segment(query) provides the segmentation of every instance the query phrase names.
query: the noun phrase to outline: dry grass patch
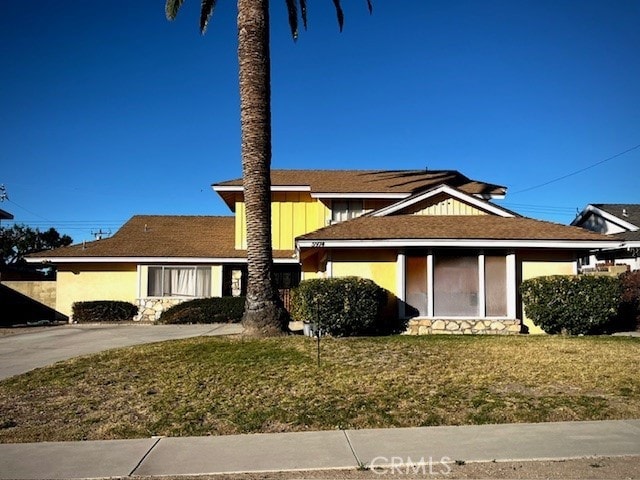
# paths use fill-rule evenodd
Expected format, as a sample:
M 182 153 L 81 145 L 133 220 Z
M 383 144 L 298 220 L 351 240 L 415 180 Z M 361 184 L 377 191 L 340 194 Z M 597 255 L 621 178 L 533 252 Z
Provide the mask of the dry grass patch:
M 316 344 L 308 338 L 249 340 L 222 338 L 198 338 L 126 348 L 71 360 L 0 382 L 0 442 L 14 442 L 147 437 L 151 435 L 181 436 L 347 428 L 362 428 L 634 418 L 640 418 L 640 379 L 637 374 L 640 345 L 639 339 L 599 337 L 467 337 L 451 336 L 399 337 L 322 340 L 322 367 L 316 365 Z

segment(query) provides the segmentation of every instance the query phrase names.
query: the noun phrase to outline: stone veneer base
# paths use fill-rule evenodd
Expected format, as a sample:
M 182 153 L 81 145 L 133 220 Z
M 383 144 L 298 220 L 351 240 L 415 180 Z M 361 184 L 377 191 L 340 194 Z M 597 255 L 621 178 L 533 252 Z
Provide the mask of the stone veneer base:
M 173 306 L 188 300 L 192 298 L 166 297 L 162 298 L 145 298 L 136 300 L 136 304 L 138 307 L 138 314 L 134 317 L 134 321 L 144 323 L 154 323 L 159 319 L 162 312 Z
M 430 319 L 417 318 L 413 319 L 409 319 L 405 334 L 414 335 L 443 334 L 517 334 L 521 332 L 521 321 L 516 319 Z

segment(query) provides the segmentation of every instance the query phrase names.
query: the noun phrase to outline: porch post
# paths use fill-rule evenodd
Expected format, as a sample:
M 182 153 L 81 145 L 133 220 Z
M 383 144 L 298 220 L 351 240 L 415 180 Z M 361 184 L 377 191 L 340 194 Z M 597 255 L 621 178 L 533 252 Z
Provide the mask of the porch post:
M 512 252 L 507 254 L 506 259 L 506 271 L 507 277 L 506 281 L 507 299 L 507 317 L 511 319 L 516 319 L 516 291 L 517 287 L 516 282 L 516 254 Z
M 480 252 L 478 256 L 478 315 L 481 317 L 486 317 L 485 275 L 485 256 L 483 252 Z
M 434 268 L 433 255 L 430 250 L 427 256 L 427 317 L 433 317 L 434 315 Z
M 405 310 L 405 300 L 406 278 L 405 280 L 406 272 L 405 255 L 404 251 L 398 251 L 397 260 L 397 293 L 396 297 L 398 298 L 398 314 L 399 318 L 405 318 L 406 313 Z

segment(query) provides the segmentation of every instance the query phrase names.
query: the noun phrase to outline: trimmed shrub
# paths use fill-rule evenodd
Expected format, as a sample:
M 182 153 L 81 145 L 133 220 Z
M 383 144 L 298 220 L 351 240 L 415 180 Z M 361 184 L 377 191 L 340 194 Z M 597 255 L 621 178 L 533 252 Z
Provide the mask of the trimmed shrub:
M 574 335 L 603 333 L 608 330 L 616 319 L 620 302 L 620 283 L 617 277 L 599 276 L 549 276 L 530 279 L 523 282 L 521 286 L 521 291 L 526 314 L 537 325 L 549 334 L 564 333 Z
M 379 333 L 384 327 L 381 316 L 381 312 L 387 301 L 387 292 L 371 280 L 355 277 L 343 277 L 339 278 L 305 280 L 293 291 L 292 300 L 292 318 L 313 323 L 318 321 L 320 329 L 325 333 L 338 337 L 352 336 Z
M 122 301 L 104 300 L 99 301 L 93 301 L 75 302 L 72 306 L 72 317 L 74 322 L 81 323 L 133 321 L 134 316 L 138 313 L 138 307 L 131 303 Z
M 163 312 L 157 322 L 163 324 L 192 324 L 197 323 L 201 324 L 212 323 L 239 323 L 242 319 L 245 302 L 245 297 L 210 297 L 212 298 L 197 299 L 184 302 L 173 306 Z
M 640 270 L 622 273 L 619 277 L 621 285 L 620 325 L 620 330 L 629 330 L 640 329 Z

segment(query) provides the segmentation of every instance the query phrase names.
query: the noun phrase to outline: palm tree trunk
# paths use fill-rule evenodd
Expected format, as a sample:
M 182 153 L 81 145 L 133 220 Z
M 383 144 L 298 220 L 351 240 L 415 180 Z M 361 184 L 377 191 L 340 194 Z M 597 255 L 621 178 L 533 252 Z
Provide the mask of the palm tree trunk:
M 243 181 L 246 216 L 248 277 L 245 311 L 243 319 L 246 334 L 254 336 L 280 335 L 287 331 L 288 315 L 283 306 L 274 283 L 271 236 L 271 206 L 270 177 L 271 149 L 269 23 L 269 0 L 238 0 L 238 15 L 237 20 L 239 44 L 238 48 L 241 113 Z

